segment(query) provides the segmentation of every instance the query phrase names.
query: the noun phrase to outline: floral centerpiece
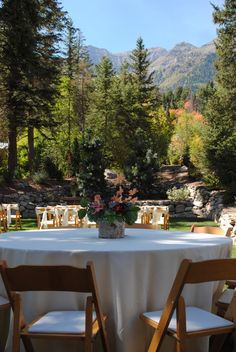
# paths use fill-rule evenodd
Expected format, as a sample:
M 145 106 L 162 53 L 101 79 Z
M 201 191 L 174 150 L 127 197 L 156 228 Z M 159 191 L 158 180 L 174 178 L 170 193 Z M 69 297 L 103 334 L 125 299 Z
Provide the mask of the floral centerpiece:
M 80 204 L 82 208 L 78 211 L 78 215 L 81 220 L 86 216 L 88 217 L 89 221 L 96 222 L 99 227 L 99 237 L 108 238 L 115 238 L 124 236 L 124 227 L 125 223 L 130 225 L 134 223 L 137 219 L 139 207 L 135 205 L 137 201 L 136 193 L 138 192 L 137 189 L 130 190 L 126 193 L 121 185 L 112 197 L 103 197 L 97 193 L 91 202 L 86 199 L 83 199 Z

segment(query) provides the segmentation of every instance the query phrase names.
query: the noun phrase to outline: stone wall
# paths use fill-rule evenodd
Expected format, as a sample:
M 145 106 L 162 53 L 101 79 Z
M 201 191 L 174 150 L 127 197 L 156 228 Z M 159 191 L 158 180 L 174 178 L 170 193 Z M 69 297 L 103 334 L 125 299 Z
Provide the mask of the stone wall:
M 54 205 L 59 204 L 64 202 L 64 197 L 68 195 L 68 189 L 58 185 L 52 188 L 37 190 L 33 190 L 29 191 L 19 190 L 15 192 L 12 192 L 8 194 L 2 194 L 0 189 L 0 203 L 18 203 L 20 206 L 20 211 L 23 218 L 29 217 L 34 218 L 35 216 L 35 207 L 38 206 Z
M 164 200 L 154 201 L 150 200 L 141 202 L 142 204 L 147 205 L 162 205 L 169 206 L 170 215 L 174 217 L 182 217 L 191 218 L 198 217 L 207 219 L 218 220 L 223 208 L 224 208 L 223 199 L 224 192 L 222 191 L 212 190 L 212 189 L 201 184 L 194 183 L 190 183 L 185 185 L 189 190 L 190 195 L 189 200 L 183 201 L 176 201 Z
M 140 204 L 149 205 L 164 205 L 169 206 L 170 215 L 174 217 L 181 217 L 190 218 L 199 217 L 207 219 L 212 219 L 220 222 L 222 212 L 224 208 L 223 199 L 224 192 L 220 191 L 214 190 L 201 184 L 194 183 L 190 183 L 185 186 L 189 188 L 190 196 L 189 200 L 183 201 L 158 200 L 156 201 L 150 200 L 140 201 Z M 56 186 L 50 188 L 37 190 L 38 189 L 24 189 L 15 191 L 8 193 L 0 193 L 0 203 L 18 203 L 20 206 L 20 210 L 23 217 L 35 217 L 35 207 L 38 206 L 54 205 L 64 203 L 69 200 L 67 198 L 70 193 L 70 186 L 54 185 Z

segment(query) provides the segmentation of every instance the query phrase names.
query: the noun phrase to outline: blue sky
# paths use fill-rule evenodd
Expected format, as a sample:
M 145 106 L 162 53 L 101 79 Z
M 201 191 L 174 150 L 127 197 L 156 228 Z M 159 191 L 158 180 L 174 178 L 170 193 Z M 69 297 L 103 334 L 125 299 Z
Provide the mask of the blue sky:
M 105 48 L 113 53 L 131 50 L 135 48 L 137 38 L 141 36 L 144 41 L 145 47 L 149 48 L 154 47 L 162 47 L 170 50 L 175 44 L 185 41 L 197 46 L 201 46 L 212 40 L 216 37 L 216 25 L 213 24 L 212 15 L 212 7 L 209 0 L 60 0 L 63 7 L 69 14 L 73 21 L 75 27 L 80 28 L 86 40 L 86 44 L 95 46 L 101 48 Z M 222 6 L 225 0 L 210 0 L 213 4 Z

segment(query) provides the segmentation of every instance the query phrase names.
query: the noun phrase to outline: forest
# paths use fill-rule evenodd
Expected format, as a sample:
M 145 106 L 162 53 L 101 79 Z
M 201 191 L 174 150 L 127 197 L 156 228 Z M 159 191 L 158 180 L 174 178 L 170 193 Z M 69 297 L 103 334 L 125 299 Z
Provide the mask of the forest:
M 218 28 L 217 33 L 216 46 L 217 58 L 215 62 L 216 75 L 214 80 L 194 91 L 189 87 L 180 87 L 173 91 L 162 91 L 154 84 L 147 49 L 142 38 L 138 38 L 130 57 L 130 63 L 125 62 L 117 74 L 108 58 L 104 57 L 97 66 L 91 65 L 86 48 L 84 35 L 80 29 L 76 28 L 57 0 L 1 0 L 0 5 L 0 145 L 8 147 L 0 149 L 0 183 L 9 182 L 14 179 L 31 178 L 36 182 L 44 182 L 48 179 L 59 179 L 76 177 L 78 190 L 82 194 L 85 190 L 100 191 L 105 187 L 104 170 L 108 168 L 124 174 L 133 186 L 138 188 L 143 195 L 155 192 L 155 182 L 156 174 L 162 164 L 176 164 L 188 166 L 191 176 L 208 184 L 226 188 L 234 197 L 236 190 L 236 0 L 227 0 L 221 8 L 213 5 L 213 19 Z

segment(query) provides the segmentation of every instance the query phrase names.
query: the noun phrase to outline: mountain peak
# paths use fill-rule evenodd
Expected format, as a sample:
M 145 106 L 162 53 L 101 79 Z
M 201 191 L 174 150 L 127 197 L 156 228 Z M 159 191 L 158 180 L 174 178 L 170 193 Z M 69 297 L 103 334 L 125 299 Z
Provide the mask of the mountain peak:
M 191 87 L 194 91 L 200 84 L 204 84 L 206 83 L 214 78 L 214 62 L 216 55 L 214 42 L 208 43 L 199 48 L 187 42 L 182 42 L 175 45 L 171 50 L 167 51 L 166 49 L 157 47 L 148 49 L 149 59 L 151 64 L 150 69 L 154 74 L 154 83 L 159 86 L 161 90 L 169 90 L 177 88 L 179 86 L 186 86 Z M 107 56 L 111 60 L 114 69 L 118 72 L 123 62 L 125 61 L 129 62 L 131 52 L 111 53 L 106 49 L 101 49 L 90 45 L 87 47 L 90 60 L 93 64 L 98 64 L 103 56 Z

